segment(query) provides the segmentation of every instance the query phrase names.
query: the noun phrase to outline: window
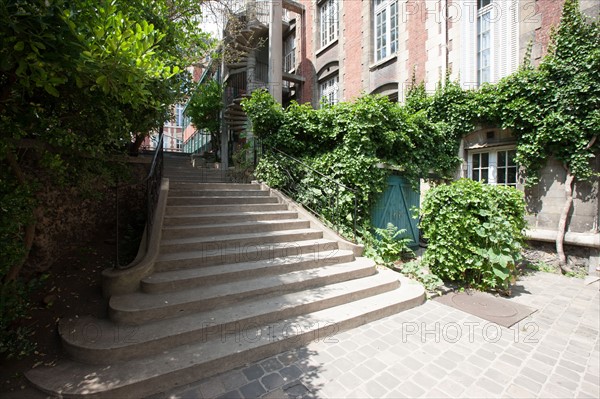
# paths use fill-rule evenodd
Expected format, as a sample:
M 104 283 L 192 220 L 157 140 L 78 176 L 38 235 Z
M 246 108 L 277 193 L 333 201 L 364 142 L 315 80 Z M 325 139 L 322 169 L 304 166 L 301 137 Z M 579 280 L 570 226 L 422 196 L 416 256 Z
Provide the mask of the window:
M 398 46 L 398 0 L 376 0 L 374 6 L 374 22 L 375 54 L 375 61 L 381 60 L 396 53 Z
M 513 187 L 517 185 L 518 171 L 518 166 L 515 161 L 516 150 L 512 149 L 483 152 L 474 152 L 469 155 L 469 177 L 474 180 L 490 184 L 504 185 Z
M 295 33 L 293 33 L 286 38 L 284 45 L 284 72 L 289 72 L 295 69 L 295 52 L 296 48 Z
M 184 113 L 185 106 L 180 104 L 175 105 L 174 114 L 174 118 L 175 126 L 184 126 L 184 116 L 183 111 Z
M 339 76 L 337 75 L 333 77 L 324 81 L 319 85 L 320 97 L 323 102 L 327 104 L 332 105 L 338 103 L 339 99 L 338 100 L 339 84 Z
M 491 78 L 491 29 L 490 25 L 491 15 L 491 0 L 479 0 L 478 6 L 477 29 L 477 81 L 479 85 L 486 82 L 490 82 Z
M 319 6 L 320 26 L 320 43 L 321 47 L 325 47 L 332 42 L 337 39 L 339 30 L 339 19 L 338 0 L 326 0 Z

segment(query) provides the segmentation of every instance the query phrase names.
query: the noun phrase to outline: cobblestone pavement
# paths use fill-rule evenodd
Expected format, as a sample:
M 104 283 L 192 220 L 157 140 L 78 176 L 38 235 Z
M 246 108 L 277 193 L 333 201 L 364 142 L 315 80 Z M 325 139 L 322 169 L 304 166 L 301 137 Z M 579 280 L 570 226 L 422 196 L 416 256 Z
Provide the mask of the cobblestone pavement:
M 497 325 L 434 301 L 429 301 L 421 306 L 331 337 L 325 337 L 307 346 L 265 359 L 259 362 L 158 395 L 152 398 L 307 398 L 399 398 L 407 397 L 451 398 L 600 398 L 600 299 L 599 282 L 586 286 L 582 280 L 545 273 L 536 273 L 522 278 L 515 287 L 512 301 L 540 309 L 510 329 Z

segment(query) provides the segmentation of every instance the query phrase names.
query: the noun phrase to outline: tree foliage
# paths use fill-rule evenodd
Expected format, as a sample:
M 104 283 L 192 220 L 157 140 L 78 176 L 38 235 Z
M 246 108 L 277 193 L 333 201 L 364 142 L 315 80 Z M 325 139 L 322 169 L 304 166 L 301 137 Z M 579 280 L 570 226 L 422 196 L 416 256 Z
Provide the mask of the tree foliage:
M 366 95 L 351 103 L 341 103 L 315 110 L 307 104 L 292 103 L 284 111 L 265 91 L 257 91 L 242 103 L 253 125 L 254 132 L 265 144 L 302 160 L 309 168 L 334 179 L 357 192 L 357 203 L 359 224 L 369 223 L 370 208 L 385 187 L 389 169 L 381 169 L 381 164 L 387 164 L 401 171 L 409 179 L 416 183 L 420 177 L 429 178 L 432 172 L 438 178 L 450 178 L 460 161 L 457 155 L 459 143 L 455 140 L 448 140 L 448 129 L 444 124 L 430 121 L 425 110 L 416 111 L 410 107 L 388 101 L 387 97 Z M 312 204 L 318 200 L 314 193 L 319 190 L 324 197 L 322 182 L 316 174 L 274 156 L 264 156 L 257 168 L 256 174 L 276 188 L 292 183 L 302 187 L 298 197 Z M 353 197 L 346 192 L 336 204 L 342 208 L 343 215 L 350 215 L 354 210 Z M 352 223 L 352 217 L 347 217 L 348 223 Z
M 210 80 L 200 84 L 195 91 L 187 105 L 185 112 L 191 119 L 191 121 L 197 129 L 203 129 L 208 131 L 211 135 L 211 142 L 214 150 L 217 151 L 220 147 L 220 131 L 221 123 L 220 112 L 223 106 L 223 88 L 216 80 Z
M 4 146 L 23 138 L 30 138 L 63 150 L 73 150 L 97 153 L 129 141 L 131 133 L 145 133 L 163 123 L 167 116 L 168 107 L 184 95 L 189 78 L 185 69 L 196 55 L 207 48 L 207 39 L 194 29 L 194 19 L 198 16 L 199 8 L 190 1 L 105 0 L 101 1 L 84 0 L 66 1 L 21 0 L 2 3 L 0 11 L 1 38 L 0 87 L 0 132 Z
M 198 29 L 201 2 L 189 0 L 12 0 L 0 2 L 0 235 L 3 256 L 0 260 L 0 322 L 3 331 L 10 331 L 21 313 L 8 308 L 25 309 L 27 304 L 25 282 L 18 280 L 20 270 L 33 244 L 35 233 L 37 208 L 44 206 L 35 200 L 36 190 L 47 184 L 76 184 L 97 180 L 98 176 L 91 173 L 85 174 L 87 164 L 102 164 L 108 153 L 122 152 L 134 137 L 140 137 L 161 126 L 168 118 L 171 104 L 180 102 L 189 90 L 191 78 L 185 68 L 201 60 L 211 44 L 208 36 Z M 27 336 L 12 337 L 2 336 L 2 341 Z M 20 342 L 15 342 L 13 347 L 18 348 Z

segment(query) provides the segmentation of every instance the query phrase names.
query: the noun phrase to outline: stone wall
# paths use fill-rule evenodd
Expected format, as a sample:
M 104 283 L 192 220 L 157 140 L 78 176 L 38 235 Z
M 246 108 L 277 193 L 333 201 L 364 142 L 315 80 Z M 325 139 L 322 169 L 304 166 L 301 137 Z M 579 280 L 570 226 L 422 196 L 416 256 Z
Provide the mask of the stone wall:
M 79 244 L 94 237 L 100 231 L 114 232 L 116 228 L 116 192 L 113 185 L 107 185 L 99 180 L 94 182 L 98 188 L 98 192 L 93 194 L 74 187 L 61 187 L 54 184 L 46 184 L 36 192 L 37 201 L 40 206 L 36 226 L 34 242 L 28 259 L 23 269 L 23 274 L 28 275 L 47 270 L 51 267 L 53 262 L 63 254 Z M 126 224 L 128 216 L 145 213 L 144 186 L 138 183 L 119 189 L 119 205 L 121 218 Z M 149 164 L 141 157 L 126 165 L 131 172 L 133 181 L 142 181 L 147 174 Z

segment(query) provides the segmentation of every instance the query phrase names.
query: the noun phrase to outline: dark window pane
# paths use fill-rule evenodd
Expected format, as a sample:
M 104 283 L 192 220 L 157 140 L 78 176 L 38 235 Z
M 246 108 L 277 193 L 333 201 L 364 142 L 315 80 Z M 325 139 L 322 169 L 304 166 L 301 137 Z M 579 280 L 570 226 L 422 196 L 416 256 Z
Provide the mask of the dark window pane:
M 506 168 L 502 168 L 501 167 L 497 168 L 497 183 L 500 184 L 505 184 L 506 182 Z
M 482 169 L 481 172 L 481 177 L 480 181 L 484 182 L 488 182 L 488 169 Z
M 510 150 L 512 151 L 508 151 L 508 166 L 516 166 L 515 158 L 516 156 L 516 150 Z
M 509 185 L 516 185 L 517 179 L 517 168 L 515 167 L 509 167 L 511 168 L 507 168 L 508 182 Z
M 472 179 L 476 181 L 479 181 L 479 171 L 478 169 L 474 169 L 472 172 Z
M 473 154 L 472 158 L 473 162 L 473 168 L 479 168 L 480 163 L 479 160 L 480 154 Z
M 504 151 L 499 151 L 498 154 L 498 159 L 497 163 L 498 167 L 501 167 L 506 166 L 506 152 Z
M 481 167 L 488 167 L 489 165 L 489 153 L 482 153 L 481 156 Z
M 478 8 L 480 9 L 485 7 L 491 3 L 491 0 L 479 0 L 479 6 Z

